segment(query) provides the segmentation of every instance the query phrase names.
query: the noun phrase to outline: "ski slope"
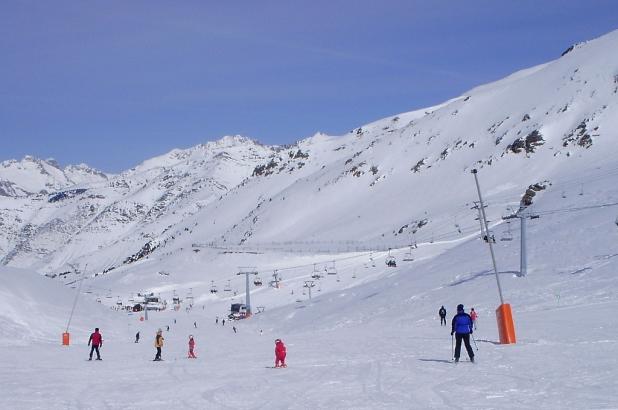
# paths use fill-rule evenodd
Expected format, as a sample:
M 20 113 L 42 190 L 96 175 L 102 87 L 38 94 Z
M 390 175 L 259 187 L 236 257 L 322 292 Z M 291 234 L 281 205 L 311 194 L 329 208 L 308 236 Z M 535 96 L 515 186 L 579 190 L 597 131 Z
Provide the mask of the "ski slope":
M 618 31 L 581 45 L 561 58 L 480 87 L 440 105 L 375 121 L 338 137 L 317 134 L 290 147 L 268 147 L 238 136 L 153 158 L 119 175 L 100 175 L 86 167 L 61 170 L 47 161 L 3 162 L 0 209 L 0 323 L 0 409 L 168 409 L 172 407 L 204 409 L 521 409 L 618 409 L 617 311 L 618 307 L 618 161 L 616 140 L 618 89 Z M 477 168 L 490 222 L 505 300 L 512 305 L 517 336 L 515 345 L 499 345 L 494 312 L 500 302 L 487 244 L 479 238 L 473 168 Z M 479 312 L 476 363 L 452 363 L 450 328 L 439 326 L 438 309 L 444 304 L 450 318 L 459 302 Z M 228 315 L 230 304 L 244 301 L 244 277 L 237 275 L 241 267 L 255 267 L 264 284 L 250 287 L 252 307 L 265 309 L 250 319 L 223 326 L 214 319 Z M 126 305 L 137 292 L 152 292 L 171 302 L 174 294 L 184 300 L 180 309 L 150 313 L 146 322 L 138 315 L 112 309 L 118 301 Z M 519 221 L 501 218 L 515 213 L 532 190 L 532 204 L 520 211 L 536 218 L 527 220 L 528 276 L 520 276 Z M 102 362 L 88 362 L 87 340 L 94 327 L 102 328 Z M 272 369 L 276 337 L 287 343 L 288 369 Z M 81 279 L 82 287 L 70 328 L 72 343 L 67 348 L 60 345 Z M 152 362 L 156 329 L 164 328 L 163 362 Z M 195 335 L 198 360 L 186 359 L 188 335 Z M 268 285 L 275 271 L 282 279 L 278 289 Z M 397 259 L 396 269 L 384 264 L 389 255 Z M 313 279 L 311 300 L 305 285 Z M 141 332 L 141 343 L 134 343 L 135 332 Z M 403 261 L 409 251 L 414 261 Z
M 547 214 L 529 222 L 529 275 L 518 278 L 518 231 L 513 229 L 514 241 L 497 241 L 496 250 L 505 299 L 513 305 L 518 341 L 516 345 L 498 345 L 494 311 L 499 302 L 487 246 L 477 238 L 464 240 L 432 256 L 426 249 L 440 244 L 420 244 L 416 261 L 404 263 L 398 250 L 398 268 L 388 268 L 376 254 L 376 267 L 365 267 L 365 257 L 350 260 L 339 269 L 340 283 L 333 277 L 325 277 L 322 292 L 314 291 L 312 301 L 301 295 L 302 302 L 282 302 L 293 288 L 298 295 L 308 274 L 284 274 L 283 288 L 254 288 L 253 305 L 266 305 L 268 309 L 246 321 L 236 322 L 238 333 L 234 334 L 229 323 L 215 325 L 215 317 L 225 315 L 229 301 L 204 295 L 191 311 L 151 313 L 149 322 L 139 322 L 137 315 L 108 311 L 87 298 L 80 301 L 71 347 L 60 347 L 60 334 L 71 303 L 49 310 L 48 299 L 70 291 L 53 287 L 40 302 L 39 286 L 22 285 L 22 293 L 2 305 L 2 312 L 32 294 L 27 310 L 13 309 L 2 321 L 22 322 L 22 326 L 2 334 L 0 383 L 13 394 L 0 397 L 1 408 L 30 409 L 167 408 L 260 409 L 334 409 L 467 408 L 471 409 L 562 408 L 617 408 L 617 333 L 618 283 L 614 278 L 618 262 L 618 227 L 614 224 L 618 210 L 612 206 Z M 449 328 L 440 326 L 436 311 L 444 303 L 450 316 L 458 302 L 475 308 L 480 314 L 475 334 L 477 363 L 459 363 L 452 364 Z M 601 179 L 590 185 L 591 193 L 562 198 L 562 189 L 548 190 L 544 199 L 562 209 L 571 209 L 618 196 L 618 190 Z M 103 362 L 87 362 L 87 338 L 90 330 L 84 323 L 101 327 L 104 337 Z M 282 338 L 288 347 L 288 369 L 272 369 L 274 338 Z M 154 363 L 153 335 L 158 327 L 165 329 L 164 362 Z M 198 360 L 186 359 L 188 334 L 196 335 Z M 31 326 L 43 336 L 28 343 L 10 344 L 16 338 L 29 339 Z M 238 264 L 245 263 L 246 254 L 224 254 Z M 28 281 L 55 284 L 52 280 L 31 276 Z M 504 224 L 494 227 L 497 238 L 504 236 Z M 287 258 L 286 263 L 302 265 L 306 260 Z M 139 345 L 132 342 L 138 329 L 143 337 Z M 270 254 L 259 257 L 276 260 L 286 255 Z M 18 277 L 16 273 L 3 271 L 2 276 Z

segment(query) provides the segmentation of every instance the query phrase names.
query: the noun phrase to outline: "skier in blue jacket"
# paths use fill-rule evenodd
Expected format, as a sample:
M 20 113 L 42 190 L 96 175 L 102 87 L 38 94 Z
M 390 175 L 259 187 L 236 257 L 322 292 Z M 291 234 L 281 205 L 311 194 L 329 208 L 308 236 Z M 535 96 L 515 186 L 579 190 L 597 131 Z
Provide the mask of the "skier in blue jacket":
M 457 313 L 452 320 L 452 328 L 451 335 L 455 334 L 456 341 L 455 352 L 455 362 L 459 361 L 461 349 L 461 342 L 463 340 L 471 362 L 474 362 L 474 353 L 470 343 L 470 336 L 473 332 L 473 322 L 469 314 L 465 313 L 463 304 L 459 304 L 457 307 Z

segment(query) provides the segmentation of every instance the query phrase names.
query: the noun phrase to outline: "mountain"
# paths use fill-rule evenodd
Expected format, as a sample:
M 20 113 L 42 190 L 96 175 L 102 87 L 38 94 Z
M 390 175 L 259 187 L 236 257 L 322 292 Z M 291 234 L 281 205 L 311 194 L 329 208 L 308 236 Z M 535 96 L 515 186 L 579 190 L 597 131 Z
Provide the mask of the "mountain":
M 109 176 L 84 164 L 67 166 L 63 170 L 56 161 L 52 159 L 43 160 L 30 156 L 25 156 L 21 161 L 11 160 L 0 162 L 0 196 L 15 197 L 29 196 L 35 194 L 45 194 L 81 184 L 95 184 L 107 180 Z
M 557 60 L 518 72 L 501 80 L 477 88 L 437 106 L 393 116 L 359 127 L 342 136 L 316 135 L 286 147 L 266 146 L 238 135 L 153 158 L 128 171 L 70 188 L 68 176 L 46 161 L 27 159 L 29 178 L 10 177 L 13 196 L 2 198 L 0 252 L 3 264 L 33 268 L 52 275 L 67 271 L 69 263 L 88 264 L 95 272 L 102 273 L 138 262 L 152 254 L 171 254 L 190 247 L 288 248 L 294 246 L 305 249 L 382 249 L 470 234 L 477 230 L 476 214 L 470 209 L 476 199 L 470 171 L 477 167 L 489 203 L 488 216 L 494 221 L 530 202 L 534 195 L 555 183 L 579 177 L 595 167 L 612 166 L 616 153 L 615 131 L 618 121 L 618 32 L 613 32 L 595 40 L 577 45 Z M 30 169 L 40 170 L 45 179 L 35 180 Z M 7 161 L 5 169 L 19 169 L 18 163 Z M 40 194 L 42 185 L 50 189 Z

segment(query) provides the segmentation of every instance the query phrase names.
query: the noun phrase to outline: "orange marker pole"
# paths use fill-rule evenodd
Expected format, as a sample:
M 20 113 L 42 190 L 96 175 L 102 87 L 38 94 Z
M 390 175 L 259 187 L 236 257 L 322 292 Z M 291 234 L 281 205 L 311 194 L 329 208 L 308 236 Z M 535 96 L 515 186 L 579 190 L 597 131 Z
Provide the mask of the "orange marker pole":
M 62 345 L 65 346 L 69 346 L 70 344 L 70 335 L 68 332 L 64 332 L 62 335 Z
M 516 343 L 515 331 L 510 304 L 504 302 L 500 280 L 495 256 L 492 244 L 493 240 L 490 234 L 489 230 L 479 183 L 477 175 L 477 170 L 473 168 L 472 173 L 475 179 L 479 201 L 479 205 L 483 221 L 482 228 L 484 225 L 485 234 L 490 251 L 498 289 L 499 296 L 501 304 L 496 311 L 499 334 L 501 344 L 512 344 Z

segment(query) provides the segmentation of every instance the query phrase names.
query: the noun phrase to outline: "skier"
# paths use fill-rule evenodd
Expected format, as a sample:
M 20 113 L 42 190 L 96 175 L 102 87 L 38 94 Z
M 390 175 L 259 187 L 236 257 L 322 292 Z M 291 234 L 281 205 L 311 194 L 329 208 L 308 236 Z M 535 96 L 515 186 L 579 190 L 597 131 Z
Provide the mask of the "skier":
M 193 336 L 194 335 L 190 335 L 188 345 L 189 343 L 189 349 L 188 358 L 197 358 L 194 352 L 195 342 Z
M 261 328 L 260 330 L 260 336 L 264 335 L 263 334 L 263 330 Z
M 162 335 L 162 330 L 160 329 L 159 328 L 156 334 L 154 346 L 156 347 L 157 351 L 154 361 L 160 361 L 162 360 L 161 355 L 161 350 L 163 346 L 163 343 L 164 339 Z
M 237 330 L 235 326 L 233 326 L 233 329 L 234 333 L 237 333 Z
M 475 331 L 477 329 L 476 324 L 477 318 L 477 314 L 474 309 L 475 308 L 471 308 L 470 315 L 471 319 L 473 323 L 473 327 Z
M 218 324 L 219 320 L 219 318 L 217 315 L 215 323 Z
M 222 319 L 222 326 L 226 325 L 225 324 L 225 319 Z
M 463 304 L 459 304 L 457 307 L 457 313 L 452 320 L 452 327 L 451 336 L 455 333 L 456 342 L 454 360 L 458 363 L 460 355 L 462 338 L 463 340 L 471 362 L 474 362 L 474 353 L 470 344 L 470 336 L 473 332 L 473 322 L 470 316 L 466 313 L 465 313 Z
M 177 322 L 175 318 L 174 320 L 174 324 L 178 323 Z
M 167 332 L 168 330 L 168 333 L 170 328 L 168 324 L 167 326 Z
M 195 320 L 194 323 L 194 328 L 197 328 L 197 324 Z
M 442 325 L 446 326 L 447 324 L 446 319 L 446 315 L 447 313 L 445 308 L 442 304 L 442 306 L 439 310 L 439 314 L 441 321 L 441 327 Z
M 135 336 L 135 343 L 139 343 L 140 333 L 139 331 L 138 331 Z
M 102 336 L 100 332 L 99 334 L 99 328 L 95 328 L 95 331 L 90 336 L 88 343 L 89 347 L 91 345 L 90 355 L 89 356 L 89 360 L 92 360 L 93 352 L 95 352 L 96 350 L 97 358 L 96 360 L 102 360 L 100 356 L 99 348 L 102 347 Z
M 281 339 L 276 339 L 275 342 L 276 347 L 275 348 L 275 353 L 276 359 L 275 364 L 275 368 L 284 367 L 284 368 L 288 366 L 285 364 L 286 352 L 286 348 L 284 344 Z

